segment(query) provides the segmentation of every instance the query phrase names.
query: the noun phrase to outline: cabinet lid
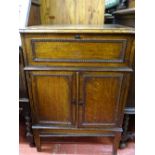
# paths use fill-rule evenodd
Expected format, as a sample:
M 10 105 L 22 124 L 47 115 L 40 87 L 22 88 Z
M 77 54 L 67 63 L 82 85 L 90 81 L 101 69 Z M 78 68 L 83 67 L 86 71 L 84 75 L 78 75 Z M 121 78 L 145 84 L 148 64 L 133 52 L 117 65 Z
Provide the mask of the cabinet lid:
M 100 25 L 102 26 L 96 25 L 47 25 L 31 26 L 20 29 L 20 33 L 113 33 L 125 33 L 134 34 L 135 30 L 134 28 L 121 25 L 115 24 L 106 24 L 104 25 Z

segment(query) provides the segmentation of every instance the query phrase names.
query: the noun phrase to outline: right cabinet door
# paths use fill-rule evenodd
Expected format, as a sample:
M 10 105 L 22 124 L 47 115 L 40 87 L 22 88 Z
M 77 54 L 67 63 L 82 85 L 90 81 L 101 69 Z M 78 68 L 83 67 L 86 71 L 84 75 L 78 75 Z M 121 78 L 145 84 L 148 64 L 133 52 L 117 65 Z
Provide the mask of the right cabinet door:
M 128 73 L 106 72 L 82 72 L 84 73 L 80 73 L 80 85 L 78 109 L 79 109 L 79 126 L 82 127 L 98 127 L 102 128 L 109 127 L 119 127 L 119 124 L 121 124 L 121 118 L 123 113 L 124 103 L 125 103 L 128 86 L 129 77 Z

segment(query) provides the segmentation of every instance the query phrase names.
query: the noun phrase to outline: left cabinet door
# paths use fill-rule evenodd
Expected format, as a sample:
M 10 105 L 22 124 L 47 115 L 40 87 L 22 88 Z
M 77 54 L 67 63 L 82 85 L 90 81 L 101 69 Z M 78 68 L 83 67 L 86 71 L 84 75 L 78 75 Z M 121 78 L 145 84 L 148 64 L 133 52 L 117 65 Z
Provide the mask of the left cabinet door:
M 33 124 L 49 125 L 56 126 L 63 126 L 67 127 L 74 126 L 75 124 L 75 113 L 76 109 L 75 94 L 75 75 L 73 72 L 55 71 L 30 71 L 27 75 L 27 76 L 29 80 L 29 92 L 31 99 L 31 109 L 33 121 Z

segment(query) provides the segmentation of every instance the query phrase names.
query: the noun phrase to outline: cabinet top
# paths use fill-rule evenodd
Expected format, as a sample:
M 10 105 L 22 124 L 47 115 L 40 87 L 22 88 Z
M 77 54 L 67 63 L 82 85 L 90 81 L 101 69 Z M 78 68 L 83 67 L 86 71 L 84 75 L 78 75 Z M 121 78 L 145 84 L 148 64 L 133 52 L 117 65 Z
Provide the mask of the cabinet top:
M 20 29 L 20 33 L 123 33 L 134 34 L 135 31 L 134 28 L 120 25 L 114 24 L 106 24 L 104 25 L 99 26 L 97 25 L 43 25 L 31 26 Z

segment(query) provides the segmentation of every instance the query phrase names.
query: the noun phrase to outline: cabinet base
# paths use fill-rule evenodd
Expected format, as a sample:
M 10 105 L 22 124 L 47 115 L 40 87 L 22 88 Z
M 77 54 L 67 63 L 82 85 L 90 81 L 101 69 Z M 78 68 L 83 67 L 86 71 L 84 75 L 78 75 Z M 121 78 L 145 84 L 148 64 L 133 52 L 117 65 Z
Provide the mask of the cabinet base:
M 114 139 L 112 141 L 112 150 L 113 148 L 112 153 L 113 155 L 117 155 L 117 151 L 118 149 L 121 136 L 121 132 L 114 132 L 110 131 L 96 130 L 97 131 L 93 130 L 91 132 L 90 128 L 89 131 L 87 128 L 88 133 L 84 132 L 85 131 L 75 130 L 74 133 L 68 133 L 71 131 L 69 131 L 70 129 L 69 128 L 67 133 L 67 130 L 66 129 L 66 133 L 63 133 L 64 130 L 61 131 L 61 133 L 55 133 L 53 132 L 58 130 L 54 129 L 52 133 L 51 130 L 47 131 L 45 129 L 43 130 L 35 130 L 37 129 L 33 130 L 34 136 L 35 144 L 37 148 L 37 151 L 40 152 L 42 151 L 41 146 L 41 140 L 42 138 L 63 137 L 106 137 Z M 81 133 L 75 133 L 75 131 L 79 131 Z M 59 128 L 58 131 L 60 130 Z M 92 132 L 93 131 L 95 132 Z

